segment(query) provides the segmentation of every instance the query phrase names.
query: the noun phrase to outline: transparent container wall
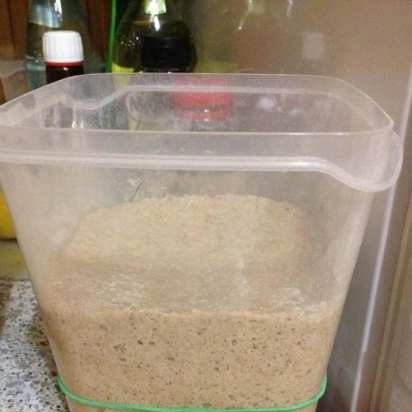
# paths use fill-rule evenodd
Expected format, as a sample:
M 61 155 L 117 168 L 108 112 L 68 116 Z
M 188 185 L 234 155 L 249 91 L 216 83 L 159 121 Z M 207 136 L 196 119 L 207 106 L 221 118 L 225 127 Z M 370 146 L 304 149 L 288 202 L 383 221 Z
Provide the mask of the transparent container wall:
M 365 96 L 344 83 L 330 79 L 272 76 L 223 76 L 211 81 L 209 77 L 141 76 L 86 76 L 43 88 L 5 107 L 0 114 L 0 176 L 16 223 L 19 240 L 27 260 L 58 368 L 66 385 L 76 394 L 90 399 L 148 405 L 223 408 L 289 406 L 310 399 L 319 391 L 375 190 L 383 190 L 396 180 L 402 154 L 392 133 L 390 120 Z M 230 100 L 233 120 L 230 132 L 200 132 L 177 115 L 173 105 L 185 93 L 193 101 L 207 101 L 209 111 Z M 71 410 L 77 412 L 88 409 L 72 403 Z M 303 411 L 316 410 L 314 404 Z
M 160 400 L 166 405 L 178 405 L 183 400 L 194 406 L 288 405 L 308 399 L 317 392 L 326 367 L 347 288 L 361 240 L 372 195 L 349 189 L 332 178 L 317 173 L 185 172 L 46 166 L 12 166 L 3 173 L 6 191 L 14 213 L 20 241 L 27 260 L 60 373 L 71 389 L 89 398 L 155 404 Z M 157 214 L 149 210 L 158 207 Z

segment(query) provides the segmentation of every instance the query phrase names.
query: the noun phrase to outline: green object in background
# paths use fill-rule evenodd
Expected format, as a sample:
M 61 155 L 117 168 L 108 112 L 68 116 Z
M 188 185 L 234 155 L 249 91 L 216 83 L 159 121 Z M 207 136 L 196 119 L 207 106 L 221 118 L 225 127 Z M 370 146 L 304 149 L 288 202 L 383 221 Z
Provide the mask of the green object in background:
M 116 27 L 117 19 L 117 0 L 112 0 L 111 15 L 109 38 L 108 57 L 106 65 L 106 72 L 111 72 L 112 70 L 113 51 L 115 36 Z
M 108 48 L 108 58 L 106 64 L 106 72 L 110 73 L 112 70 L 113 49 L 116 35 L 116 30 L 119 25 L 119 23 L 125 12 L 129 4 L 129 0 L 112 0 L 111 9 L 111 15 L 109 35 Z M 139 0 L 131 0 L 134 1 L 141 1 Z
M 114 73 L 125 73 L 130 74 L 134 72 L 134 69 L 131 67 L 125 67 L 118 65 L 115 63 L 111 63 L 111 71 Z

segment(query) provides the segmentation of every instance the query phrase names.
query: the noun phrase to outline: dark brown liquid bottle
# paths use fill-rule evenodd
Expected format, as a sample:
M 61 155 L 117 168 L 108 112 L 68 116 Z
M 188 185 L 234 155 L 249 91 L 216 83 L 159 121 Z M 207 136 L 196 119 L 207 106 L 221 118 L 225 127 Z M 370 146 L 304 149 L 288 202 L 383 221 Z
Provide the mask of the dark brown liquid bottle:
M 43 39 L 43 54 L 46 67 L 46 75 L 47 83 L 51 83 L 72 76 L 84 74 L 83 65 L 83 47 L 81 37 L 79 33 L 74 31 L 49 31 L 44 34 Z
M 114 54 L 113 72 L 192 72 L 196 63 L 196 52 L 194 42 L 188 26 L 181 15 L 176 0 L 137 0 L 129 2 L 129 6 L 118 28 Z

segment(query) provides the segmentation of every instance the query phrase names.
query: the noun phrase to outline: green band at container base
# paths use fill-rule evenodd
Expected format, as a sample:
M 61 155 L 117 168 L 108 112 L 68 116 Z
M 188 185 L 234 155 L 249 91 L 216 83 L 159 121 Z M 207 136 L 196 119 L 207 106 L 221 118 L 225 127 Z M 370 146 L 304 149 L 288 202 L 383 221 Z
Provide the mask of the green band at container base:
M 65 385 L 61 377 L 57 376 L 57 381 L 59 388 L 68 399 L 74 402 L 84 406 L 100 409 L 105 409 L 130 412 L 191 412 L 289 412 L 298 411 L 314 405 L 320 400 L 326 391 L 327 381 L 326 375 L 322 381 L 322 382 L 318 393 L 312 398 L 294 405 L 282 407 L 252 408 L 230 409 L 189 408 L 163 407 L 140 405 L 133 404 L 111 403 L 87 399 L 79 396 L 70 391 Z

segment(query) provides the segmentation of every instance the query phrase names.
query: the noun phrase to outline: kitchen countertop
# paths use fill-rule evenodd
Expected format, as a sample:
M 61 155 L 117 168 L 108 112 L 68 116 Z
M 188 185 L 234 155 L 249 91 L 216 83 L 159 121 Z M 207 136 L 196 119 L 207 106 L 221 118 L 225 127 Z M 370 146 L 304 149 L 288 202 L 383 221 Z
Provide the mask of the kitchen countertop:
M 7 279 L 0 279 L 0 412 L 68 412 L 65 400 L 56 387 L 56 370 L 44 331 L 30 282 L 25 280 L 19 281 Z

